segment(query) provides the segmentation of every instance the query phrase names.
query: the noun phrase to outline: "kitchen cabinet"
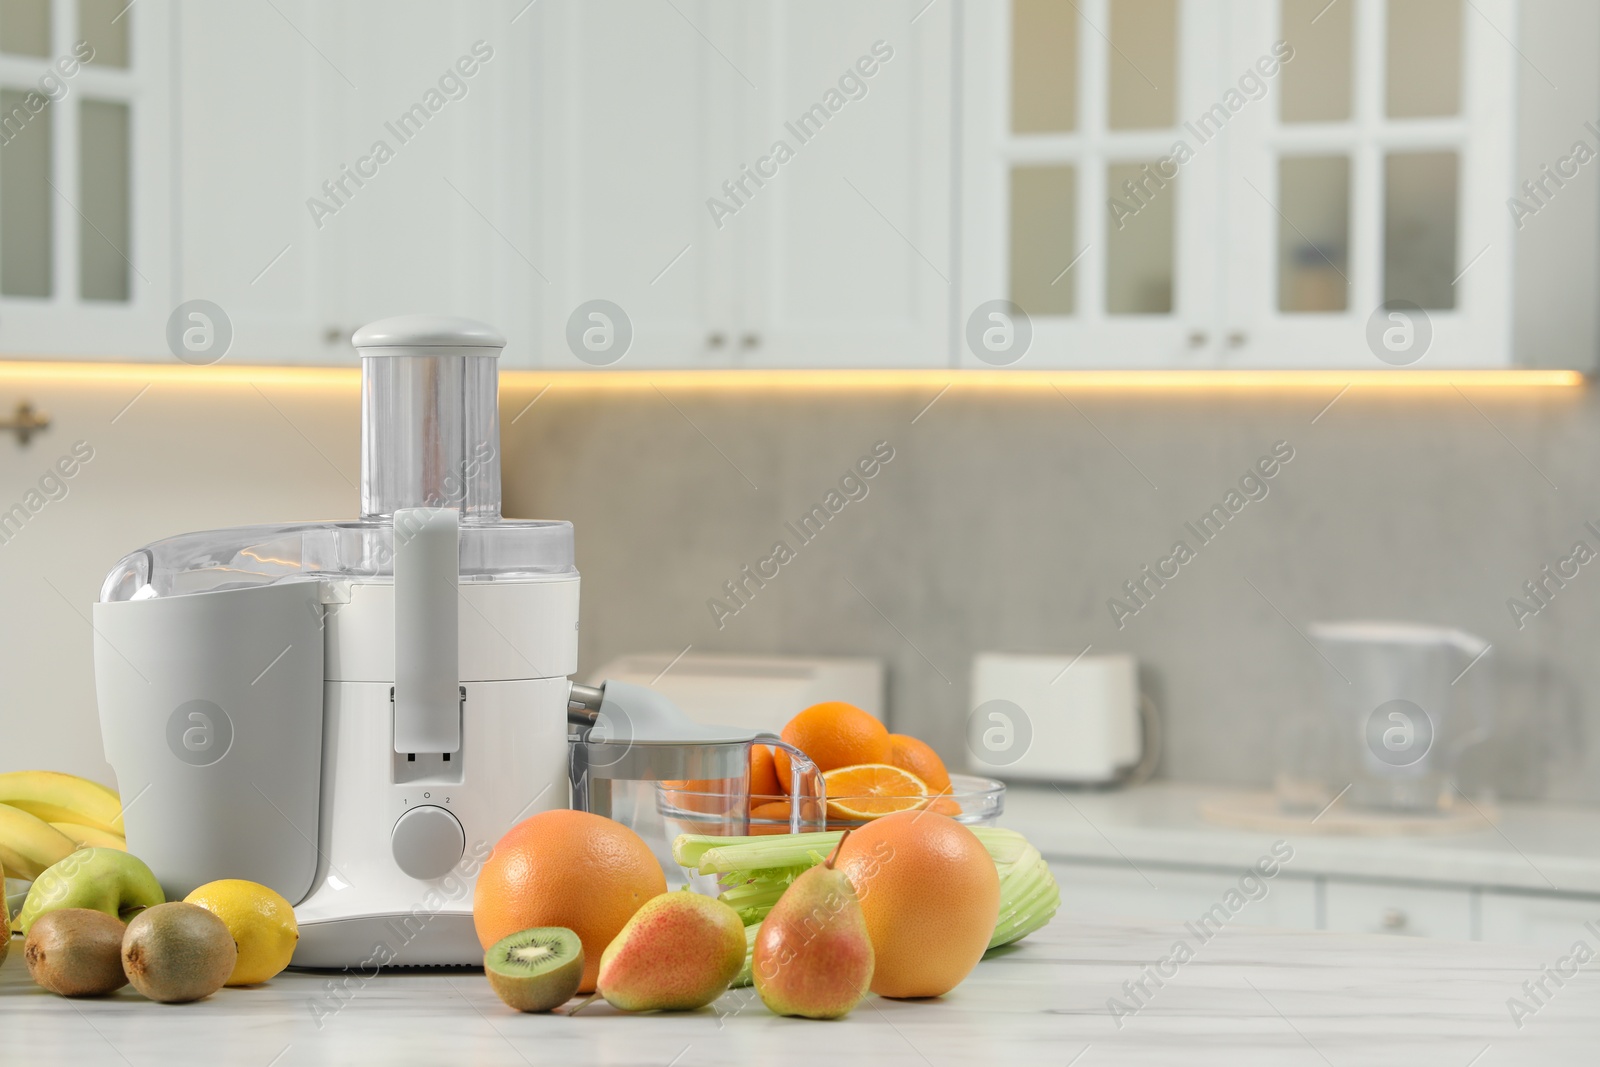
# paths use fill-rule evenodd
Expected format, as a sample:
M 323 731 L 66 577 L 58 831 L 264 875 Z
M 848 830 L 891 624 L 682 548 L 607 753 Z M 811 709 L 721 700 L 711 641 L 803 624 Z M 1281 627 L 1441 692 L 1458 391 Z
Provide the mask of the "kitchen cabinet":
M 948 360 L 948 310 L 952 297 L 952 5 L 915 0 L 863 3 L 858 0 L 815 0 L 805 4 L 770 2 L 743 6 L 751 19 L 752 53 L 761 56 L 771 89 L 748 98 L 742 135 L 746 155 L 762 151 L 819 119 L 818 105 L 836 113 L 802 145 L 767 186 L 724 229 L 748 221 L 734 275 L 743 281 L 736 314 L 741 345 L 753 339 L 750 365 L 840 367 L 942 365 Z
M 1052 788 L 1014 784 L 1008 790 L 1002 824 L 1025 834 L 1049 861 L 1062 889 L 1064 915 L 1191 922 L 1211 908 L 1262 857 L 1293 849 L 1263 898 L 1239 908 L 1233 923 L 1310 928 L 1350 934 L 1383 934 L 1521 945 L 1565 953 L 1578 938 L 1600 945 L 1600 817 L 1593 808 L 1510 801 L 1498 803 L 1496 828 L 1457 834 L 1430 834 L 1407 838 L 1287 832 L 1283 835 L 1213 823 L 1200 814 L 1221 798 L 1238 795 L 1234 788 L 1158 781 L 1128 790 L 1063 795 Z
M 127 16 L 140 30 L 139 70 L 147 79 L 133 147 L 142 167 L 131 264 L 145 279 L 132 308 L 0 300 L 0 342 L 9 352 L 170 360 L 166 319 L 182 301 L 207 300 L 231 361 L 345 363 L 350 332 L 364 321 L 424 306 L 484 318 L 508 333 L 505 365 L 559 367 L 907 366 L 947 364 L 951 282 L 952 4 L 927 9 L 908 0 L 795 4 L 781 0 L 448 5 L 427 2 L 245 5 L 149 0 Z M 104 313 L 130 328 L 88 332 Z M 34 66 L 4 60 L 0 76 Z M 173 130 L 164 136 L 169 87 Z
M 512 26 L 492 7 L 427 3 L 325 5 L 288 0 L 275 5 L 180 4 L 173 62 L 180 91 L 180 293 L 214 302 L 231 322 L 234 341 L 227 358 L 244 362 L 352 362 L 349 334 L 365 321 L 421 308 L 444 308 L 497 323 L 510 337 L 507 360 L 526 359 L 531 330 L 525 293 L 539 281 L 519 251 L 527 245 L 521 198 L 509 196 L 508 173 L 526 174 L 527 141 L 499 135 L 510 103 L 526 84 L 527 27 Z
M 545 10 L 539 132 L 542 166 L 541 244 L 552 266 L 540 332 L 540 363 L 553 367 L 903 366 L 945 363 L 950 282 L 951 15 L 950 4 L 922 11 L 913 2 L 821 0 L 807 4 L 713 0 L 675 5 L 610 1 Z M 594 300 L 614 304 L 632 337 L 627 350 L 579 351 L 586 325 L 613 325 L 590 317 Z
M 81 38 L 104 7 L 101 32 L 122 35 L 118 63 L 99 57 L 66 80 L 66 92 L 24 131 L 45 149 L 7 151 L 0 198 L 0 261 L 43 263 L 45 277 L 0 281 L 0 347 L 9 355 L 172 360 L 174 337 L 195 324 L 216 347 L 181 354 L 188 362 L 350 363 L 349 334 L 365 321 L 419 308 L 445 309 L 495 322 L 509 334 L 508 363 L 530 363 L 538 272 L 531 243 L 534 190 L 526 183 L 536 151 L 527 136 L 533 99 L 533 23 L 509 4 L 445 5 L 418 0 L 330 5 L 294 0 L 262 5 L 146 0 L 136 7 L 99 0 L 32 0 L 17 9 L 37 9 L 52 25 L 38 56 L 7 53 L 22 46 L 0 39 L 0 90 L 21 96 L 65 42 Z M 108 258 L 128 276 L 121 291 L 92 291 L 90 275 Z M 202 320 L 179 310 L 190 301 L 206 301 Z M 122 140 L 109 115 L 107 105 L 122 108 Z
M 1467 940 L 1477 937 L 1474 920 L 1474 892 L 1470 890 L 1327 879 L 1324 883 L 1324 910 L 1321 928 L 1338 932 L 1385 934 Z
M 1222 296 L 1215 264 L 1224 231 L 1216 206 L 1225 157 L 1218 151 L 1200 154 L 1169 174 L 1158 173 L 1186 118 L 1207 107 L 1224 67 L 1218 31 L 1221 7 L 1212 0 L 1157 0 L 1141 7 L 1103 0 L 1063 6 L 1044 0 L 970 6 L 964 40 L 963 204 L 962 364 L 1028 367 L 1202 366 L 1214 363 L 1217 310 Z
M 1227 914 L 1226 925 L 1317 929 L 1316 891 L 1313 881 L 1284 876 L 1260 880 L 1261 889 L 1253 883 L 1240 887 L 1240 872 L 1181 870 L 1141 863 L 1137 866 L 1051 861 L 1051 868 L 1061 887 L 1063 913 L 1075 919 L 1131 919 L 1199 924 L 1208 914 L 1214 918 L 1205 928 L 1212 932 L 1223 914 L 1214 911 L 1220 904 Z
M 318 5 L 317 19 L 338 72 L 312 54 L 322 69 L 324 88 L 313 108 L 321 117 L 314 182 L 296 201 L 303 217 L 297 230 L 318 266 L 316 310 L 322 340 L 338 361 L 350 361 L 349 334 L 367 321 L 434 307 L 493 323 L 508 336 L 504 357 L 510 366 L 527 361 L 532 330 L 529 296 L 540 284 L 540 258 L 528 239 L 531 194 L 522 183 L 534 153 L 525 138 L 507 136 L 506 124 L 528 114 L 527 72 L 534 27 L 526 18 L 512 24 L 513 8 L 503 5 L 438 4 L 428 0 L 408 0 L 404 3 Z
M 1520 212 L 1511 209 L 1523 178 L 1545 179 L 1528 149 L 1573 151 L 1581 120 L 1551 126 L 1552 101 L 1524 78 L 1513 41 L 1521 33 L 1567 63 L 1555 37 L 1593 29 L 1594 5 L 1450 0 L 1085 0 L 1080 4 L 1015 0 L 969 6 L 963 39 L 964 123 L 962 167 L 964 364 L 1030 367 L 1476 367 L 1534 363 L 1592 366 L 1596 322 L 1589 310 L 1566 313 L 1570 342 L 1539 333 L 1536 321 L 1550 312 L 1536 298 L 1576 267 L 1593 289 L 1595 272 L 1543 247 L 1544 233 L 1522 233 L 1530 208 L 1563 217 L 1573 244 L 1592 249 L 1598 231 L 1589 206 L 1539 195 Z M 1600 91 L 1591 62 L 1572 61 L 1565 89 L 1592 109 Z M 986 324 L 1009 342 L 985 350 Z
M 1229 80 L 1239 79 L 1283 40 L 1293 51 L 1260 101 L 1243 106 L 1216 141 L 1229 162 L 1224 212 L 1231 245 L 1245 251 L 1225 256 L 1223 366 L 1272 366 L 1291 351 L 1308 365 L 1410 366 L 1422 360 L 1454 366 L 1495 366 L 1512 362 L 1512 281 L 1516 226 L 1505 201 L 1518 178 L 1513 167 L 1517 57 L 1497 27 L 1515 27 L 1515 3 L 1447 0 L 1345 4 L 1316 18 L 1322 5 L 1311 0 L 1239 0 L 1228 10 Z
M 349 362 L 348 333 L 370 319 L 423 307 L 487 318 L 508 333 L 505 365 L 548 368 L 929 367 L 1097 368 L 1590 366 L 1599 343 L 1600 209 L 1567 187 L 1600 143 L 1585 123 L 1600 104 L 1600 74 L 1584 44 L 1600 32 L 1600 8 L 1580 0 L 1347 0 L 983 0 L 595 0 L 575 2 L 213 4 L 192 0 L 28 0 L 17 5 L 48 31 L 0 41 L 1 102 L 23 98 L 80 24 L 126 35 L 125 61 L 89 63 L 0 162 L 0 351 L 10 356 L 172 359 L 171 318 L 181 303 L 205 299 L 226 319 L 231 362 Z
M 1584 924 L 1600 924 L 1600 897 L 1522 893 L 1487 888 L 1304 877 L 1284 874 L 1266 881 L 1267 893 L 1241 906 L 1227 921 L 1232 925 L 1317 929 L 1337 932 L 1483 941 L 1566 950 L 1575 940 L 1600 938 Z M 1077 919 L 1197 922 L 1238 886 L 1239 872 L 1211 871 L 1202 868 L 1067 860 L 1052 856 L 1051 868 L 1062 888 L 1063 912 Z
M 83 357 L 129 350 L 149 359 L 165 352 L 162 330 L 171 306 L 173 254 L 170 231 L 177 204 L 171 196 L 172 86 L 168 64 L 169 9 L 154 4 L 134 18 L 118 17 L 126 5 L 104 0 L 33 0 L 7 4 L 0 28 L 0 348 L 8 354 Z
M 534 177 L 540 186 L 535 208 L 543 276 L 527 284 L 540 300 L 537 362 L 551 366 L 687 366 L 725 362 L 734 343 L 727 239 L 712 226 L 704 203 L 727 173 L 736 173 L 727 99 L 753 91 L 740 74 L 752 58 L 734 43 L 738 8 L 728 0 L 673 4 L 605 2 L 545 6 L 529 13 L 527 20 L 541 20 L 537 113 L 530 116 L 525 135 L 540 146 Z M 596 312 L 579 308 L 604 300 L 618 309 Z M 568 321 L 575 325 L 574 343 L 568 341 Z
M 296 27 L 324 37 L 316 5 L 305 0 L 285 0 L 275 9 L 269 5 L 177 4 L 172 56 L 179 131 L 176 156 L 178 286 L 173 300 L 207 299 L 223 311 L 232 335 L 225 357 L 236 361 L 284 362 L 284 354 L 324 355 L 317 314 L 328 246 L 309 218 L 304 200 L 320 193 L 321 138 L 330 133 L 316 104 L 349 90 L 330 67 L 296 36 Z M 156 336 L 153 348 L 136 354 L 169 356 L 164 336 Z M 128 15 L 137 21 L 145 12 L 134 9 Z
M 1600 945 L 1600 897 L 1580 898 L 1554 895 L 1515 893 L 1486 889 L 1480 899 L 1482 940 L 1533 946 L 1552 954 L 1567 953 L 1577 941 L 1586 941 L 1592 949 Z

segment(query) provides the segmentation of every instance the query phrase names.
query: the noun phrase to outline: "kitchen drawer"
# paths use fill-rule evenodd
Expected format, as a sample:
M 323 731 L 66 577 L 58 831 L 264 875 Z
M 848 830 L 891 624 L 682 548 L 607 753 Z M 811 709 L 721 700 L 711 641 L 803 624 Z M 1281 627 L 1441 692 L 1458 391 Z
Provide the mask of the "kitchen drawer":
M 1325 888 L 1325 929 L 1338 932 L 1381 933 L 1463 940 L 1474 939 L 1473 891 L 1465 887 L 1458 890 L 1387 884 L 1371 884 L 1328 879 Z
M 1485 889 L 1480 896 L 1481 939 L 1485 941 L 1533 946 L 1552 952 L 1566 952 L 1576 941 L 1583 940 L 1594 946 L 1600 942 L 1600 898 L 1580 898 L 1523 894 Z M 1593 923 L 1597 930 L 1586 929 L 1585 923 Z
M 1142 864 L 1137 870 L 1127 864 L 1083 863 L 1052 861 L 1051 869 L 1060 884 L 1062 899 L 1061 915 L 1070 919 L 1130 919 L 1142 922 L 1198 922 L 1206 914 L 1219 915 L 1212 909 L 1237 901 L 1243 902 L 1227 919 L 1226 925 L 1280 927 L 1314 929 L 1317 922 L 1314 883 L 1280 874 L 1253 888 L 1256 900 L 1241 892 L 1240 879 L 1245 872 L 1179 871 Z M 1228 898 L 1230 889 L 1239 895 Z

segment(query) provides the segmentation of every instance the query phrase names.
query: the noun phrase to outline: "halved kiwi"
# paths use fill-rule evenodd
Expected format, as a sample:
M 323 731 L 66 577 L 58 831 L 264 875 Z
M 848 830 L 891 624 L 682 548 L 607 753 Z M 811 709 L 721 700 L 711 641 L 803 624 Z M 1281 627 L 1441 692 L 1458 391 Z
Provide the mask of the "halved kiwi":
M 485 972 L 495 993 L 511 1008 L 524 1012 L 547 1012 L 563 1004 L 576 993 L 581 982 L 585 964 L 582 943 L 572 930 L 561 927 L 539 927 L 524 930 L 501 939 L 486 951 L 484 962 Z

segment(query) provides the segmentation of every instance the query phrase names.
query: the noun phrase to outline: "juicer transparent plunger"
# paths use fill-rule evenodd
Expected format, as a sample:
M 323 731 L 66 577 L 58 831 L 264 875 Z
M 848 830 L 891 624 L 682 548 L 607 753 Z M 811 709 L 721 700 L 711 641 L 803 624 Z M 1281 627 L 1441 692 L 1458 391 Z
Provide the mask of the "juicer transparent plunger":
M 749 761 L 752 744 L 765 744 L 782 749 L 790 755 L 790 780 L 785 787 L 791 799 L 788 831 L 795 833 L 826 829 L 821 775 L 806 755 L 774 734 L 693 722 L 667 698 L 648 688 L 609 680 L 599 688 L 573 684 L 568 717 L 576 732 L 570 738 L 572 807 L 611 818 L 635 830 L 651 847 L 669 877 L 715 895 L 715 880 L 685 874 L 672 856 L 671 843 L 680 834 L 736 836 L 750 833 Z
M 419 330 L 411 318 L 381 321 L 361 329 L 355 341 L 362 354 L 362 452 L 361 515 L 367 521 L 391 520 L 401 507 L 454 508 L 464 524 L 494 523 L 502 518 L 497 390 L 499 353 L 505 339 L 487 327 L 469 320 L 442 319 Z

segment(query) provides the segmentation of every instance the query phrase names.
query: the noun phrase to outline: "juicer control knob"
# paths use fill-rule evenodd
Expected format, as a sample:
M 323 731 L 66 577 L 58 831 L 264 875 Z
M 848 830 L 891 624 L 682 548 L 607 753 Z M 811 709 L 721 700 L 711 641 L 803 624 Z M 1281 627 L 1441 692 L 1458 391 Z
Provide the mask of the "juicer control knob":
M 394 825 L 391 840 L 392 853 L 399 868 L 413 878 L 422 879 L 438 878 L 449 872 L 461 859 L 464 853 L 465 835 L 462 826 L 453 814 L 445 808 L 434 805 L 421 805 L 406 811 Z

